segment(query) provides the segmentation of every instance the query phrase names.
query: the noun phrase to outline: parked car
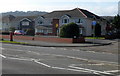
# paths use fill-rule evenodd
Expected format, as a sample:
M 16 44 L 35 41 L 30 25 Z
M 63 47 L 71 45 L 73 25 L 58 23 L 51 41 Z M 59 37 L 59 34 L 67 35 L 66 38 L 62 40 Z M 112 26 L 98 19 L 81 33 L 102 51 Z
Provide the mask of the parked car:
M 25 32 L 22 30 L 15 30 L 14 35 L 25 35 Z

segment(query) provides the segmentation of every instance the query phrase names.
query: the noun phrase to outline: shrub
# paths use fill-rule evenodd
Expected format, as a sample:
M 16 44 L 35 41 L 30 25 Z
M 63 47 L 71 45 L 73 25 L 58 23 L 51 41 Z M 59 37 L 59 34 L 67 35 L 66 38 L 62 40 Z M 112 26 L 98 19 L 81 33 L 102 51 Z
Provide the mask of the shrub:
M 35 34 L 35 30 L 33 29 L 27 29 L 26 31 L 26 35 L 34 36 Z
M 16 30 L 15 27 L 11 27 L 10 26 L 9 31 L 14 32 Z
M 79 36 L 79 26 L 77 24 L 73 23 L 68 23 L 70 24 L 64 25 L 62 26 L 60 30 L 60 37 L 69 38 L 74 38 L 74 37 L 78 38 Z

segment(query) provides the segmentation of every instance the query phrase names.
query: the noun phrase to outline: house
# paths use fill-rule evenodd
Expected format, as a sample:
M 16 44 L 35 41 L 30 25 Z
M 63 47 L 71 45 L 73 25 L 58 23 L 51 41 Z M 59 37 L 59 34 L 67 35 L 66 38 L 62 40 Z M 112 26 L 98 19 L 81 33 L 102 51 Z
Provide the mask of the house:
M 9 15 L 5 16 L 3 18 L 3 15 L 1 21 L 2 27 L 2 31 L 9 32 L 9 28 L 13 26 L 12 25 L 11 22 L 14 21 L 14 20 L 16 17 L 12 15 Z
M 79 24 L 80 34 L 81 34 L 85 36 L 92 36 L 94 32 L 93 33 L 92 23 L 95 22 L 100 24 L 100 26 L 96 27 L 95 30 L 96 30 L 95 32 L 99 35 L 105 35 L 106 31 L 105 29 L 106 25 L 106 20 L 101 17 L 98 16 L 86 10 L 78 8 L 74 8 L 76 9 L 68 10 L 58 11 L 54 11 L 38 17 L 35 20 L 35 33 L 39 35 L 57 35 L 60 31 L 60 27 L 65 24 L 67 24 L 73 22 L 77 24 L 78 26 Z
M 67 24 L 73 22 L 77 24 L 78 26 L 79 24 L 80 34 L 82 34 L 84 36 L 91 36 L 95 33 L 96 36 L 105 35 L 106 33 L 106 25 L 107 21 L 101 17 L 98 16 L 86 10 L 78 8 L 77 8 L 70 10 L 66 10 L 54 11 L 43 15 L 29 16 L 16 16 L 16 17 L 12 15 L 9 15 L 2 18 L 2 30 L 10 32 L 9 31 L 10 27 L 14 27 L 15 29 L 22 30 L 26 31 L 27 29 L 31 29 L 35 30 L 35 34 L 40 35 L 53 35 L 55 36 L 59 34 L 60 32 L 60 28 L 65 24 Z M 97 23 L 101 24 L 99 26 L 95 26 L 95 31 L 94 33 L 93 27 L 93 23 Z
M 51 30 L 53 29 L 52 26 L 53 28 L 52 19 L 48 18 L 44 18 L 44 16 L 40 16 L 36 18 L 35 21 L 35 33 L 38 35 L 52 35 L 53 31 Z
M 9 32 L 9 30 L 12 26 L 13 27 L 17 30 L 24 30 L 24 31 L 28 29 L 34 29 L 35 28 L 34 25 L 34 19 L 38 16 L 16 16 L 16 17 L 12 15 L 9 15 L 2 17 L 2 30 L 6 32 Z
M 24 31 L 28 29 L 34 29 L 34 21 L 31 19 L 27 17 L 24 18 L 20 20 L 20 24 L 19 28 L 20 30 L 24 30 Z

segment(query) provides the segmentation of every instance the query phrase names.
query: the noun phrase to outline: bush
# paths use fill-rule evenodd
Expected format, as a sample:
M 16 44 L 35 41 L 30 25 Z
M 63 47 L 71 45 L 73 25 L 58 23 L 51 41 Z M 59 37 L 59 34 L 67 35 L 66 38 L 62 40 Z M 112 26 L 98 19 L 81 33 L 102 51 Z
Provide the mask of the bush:
M 26 35 L 34 36 L 35 34 L 35 30 L 33 29 L 27 29 L 26 31 Z
M 15 27 L 11 27 L 10 26 L 9 31 L 14 32 L 16 30 Z
M 62 26 L 60 30 L 60 37 L 69 38 L 74 38 L 74 37 L 78 38 L 79 36 L 79 26 L 77 24 L 73 23 L 68 23 L 70 24 L 64 25 Z
M 7 32 L 2 32 L 2 35 L 9 35 L 11 33 Z

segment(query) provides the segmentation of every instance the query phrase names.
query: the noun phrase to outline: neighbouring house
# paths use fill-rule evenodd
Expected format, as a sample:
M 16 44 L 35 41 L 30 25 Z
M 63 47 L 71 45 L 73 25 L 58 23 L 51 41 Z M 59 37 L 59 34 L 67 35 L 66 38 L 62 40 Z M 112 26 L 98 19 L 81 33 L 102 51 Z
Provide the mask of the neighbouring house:
M 45 16 L 39 16 L 39 17 L 35 19 L 35 33 L 38 35 L 52 35 L 53 33 L 52 28 L 53 30 L 52 26 L 53 28 L 52 19 L 46 18 L 43 17 Z
M 19 29 L 25 31 L 28 29 L 34 29 L 34 21 L 32 19 L 25 17 L 27 18 L 24 18 L 20 20 L 20 24 Z
M 12 15 L 8 15 L 3 17 L 2 18 L 2 31 L 9 32 L 10 27 L 13 27 L 17 30 L 23 30 L 24 31 L 28 29 L 35 29 L 34 24 L 34 19 L 38 16 L 18 16 L 16 17 Z
M 2 27 L 2 31 L 5 32 L 9 32 L 9 28 L 13 26 L 11 22 L 14 21 L 14 20 L 16 17 L 12 15 L 9 15 L 2 17 L 2 21 L 1 19 L 2 23 L 1 21 Z
M 74 8 L 76 9 L 71 10 L 55 11 L 48 13 L 44 15 L 40 16 L 35 19 L 35 33 L 39 35 L 58 35 L 60 31 L 60 27 L 65 24 L 67 24 L 73 22 L 79 25 L 80 33 L 81 34 L 85 36 L 92 36 L 93 34 L 93 30 L 92 25 L 93 21 L 99 23 L 100 25 L 101 26 L 97 26 L 95 29 L 95 32 L 98 32 L 99 35 L 105 35 L 106 31 L 105 29 L 107 21 L 101 17 L 98 16 L 86 10 L 78 8 Z
M 74 8 L 76 9 L 68 10 L 54 11 L 43 15 L 29 16 L 16 16 L 16 17 L 12 15 L 4 16 L 2 19 L 2 30 L 7 31 L 9 31 L 9 28 L 12 27 L 13 27 L 18 30 L 24 30 L 24 31 L 28 29 L 32 29 L 34 30 L 35 28 L 35 34 L 40 35 L 53 35 L 55 36 L 59 34 L 60 32 L 60 28 L 65 24 L 67 24 L 73 22 L 77 24 L 78 26 L 79 24 L 80 34 L 82 34 L 84 36 L 91 36 L 95 33 L 98 36 L 107 34 L 106 33 L 106 27 L 107 21 L 101 17 L 94 14 L 86 10 L 78 8 Z M 95 27 L 95 32 L 93 32 L 93 22 L 98 23 L 101 25 Z

